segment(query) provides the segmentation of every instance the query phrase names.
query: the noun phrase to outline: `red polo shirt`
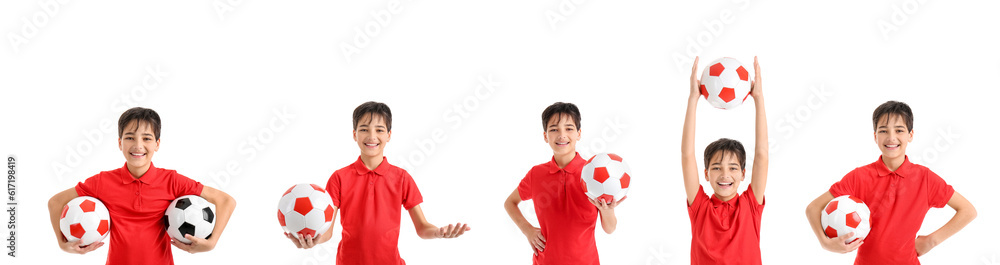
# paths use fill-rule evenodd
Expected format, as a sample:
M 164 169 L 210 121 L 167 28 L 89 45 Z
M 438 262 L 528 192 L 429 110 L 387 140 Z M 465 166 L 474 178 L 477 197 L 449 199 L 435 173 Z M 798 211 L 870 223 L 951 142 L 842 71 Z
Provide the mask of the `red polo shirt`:
M 832 185 L 829 191 L 833 196 L 852 195 L 858 197 L 868 205 L 871 213 L 871 229 L 857 253 L 855 264 L 919 264 L 915 247 L 915 237 L 927 212 L 931 207 L 940 208 L 947 205 L 955 190 L 941 178 L 926 167 L 911 163 L 907 156 L 897 171 L 890 171 L 885 165 L 880 157 L 878 161 L 851 171 L 840 181 Z
M 398 241 L 400 226 L 401 206 L 410 209 L 422 203 L 422 197 L 412 177 L 404 170 L 388 163 L 385 157 L 379 166 L 374 170 L 368 170 L 359 156 L 356 162 L 334 172 L 328 181 L 327 188 L 335 206 L 339 208 L 343 230 L 337 254 L 337 264 L 381 264 L 385 265 L 405 264 L 398 251 Z
M 521 181 L 518 188 L 521 201 L 534 199 L 534 207 L 542 234 L 546 239 L 544 251 L 533 257 L 533 264 L 599 264 L 599 260 L 594 233 L 599 212 L 584 193 L 581 182 L 581 171 L 586 162 L 578 153 L 565 168 L 560 169 L 554 159 L 546 163 L 534 166 Z
M 78 184 L 75 188 L 78 196 L 90 196 L 101 200 L 108 209 L 112 223 L 107 264 L 173 264 L 170 241 L 162 221 L 165 211 L 170 203 L 178 197 L 188 195 L 200 195 L 203 190 L 203 185 L 172 170 L 168 170 L 154 167 L 151 163 L 147 172 L 138 179 L 132 177 L 126 165 L 121 168 L 99 173 Z
M 709 197 L 704 191 L 703 187 L 699 187 L 698 193 L 688 208 L 692 231 L 691 256 L 691 264 L 761 264 L 760 243 L 760 224 L 764 203 L 758 204 L 751 187 L 741 194 L 728 201 L 723 202 L 715 196 Z

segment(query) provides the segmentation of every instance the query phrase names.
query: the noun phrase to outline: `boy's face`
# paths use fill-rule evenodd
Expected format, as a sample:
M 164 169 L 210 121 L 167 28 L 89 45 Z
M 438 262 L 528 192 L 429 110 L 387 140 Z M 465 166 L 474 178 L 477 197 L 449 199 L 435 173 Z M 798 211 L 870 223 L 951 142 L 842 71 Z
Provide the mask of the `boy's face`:
M 904 157 L 907 144 L 912 141 L 913 133 L 906 125 L 903 119 L 898 115 L 883 115 L 879 120 L 874 135 L 875 141 L 881 150 L 883 159 L 892 159 Z
M 119 139 L 119 148 L 123 153 L 130 168 L 145 168 L 149 166 L 153 155 L 158 149 L 160 141 L 156 139 L 152 128 L 147 122 L 140 122 L 133 120 L 128 123 L 124 128 L 122 134 Z
M 552 149 L 555 156 L 575 154 L 575 144 L 581 137 L 581 132 L 577 127 L 570 115 L 564 114 L 558 114 L 552 116 L 547 123 L 544 135 L 545 141 L 549 144 Z
M 725 153 L 720 151 L 712 155 L 710 162 L 705 171 L 705 178 L 711 185 L 715 194 L 720 200 L 727 201 L 735 197 L 737 193 L 737 189 L 745 176 L 745 169 L 742 169 L 736 155 L 731 153 Z
M 353 133 L 354 140 L 358 143 L 362 155 L 369 157 L 379 157 L 383 156 L 383 151 L 385 146 L 391 138 L 391 132 L 388 130 L 386 125 L 382 116 L 378 115 L 371 115 L 365 114 L 359 122 Z

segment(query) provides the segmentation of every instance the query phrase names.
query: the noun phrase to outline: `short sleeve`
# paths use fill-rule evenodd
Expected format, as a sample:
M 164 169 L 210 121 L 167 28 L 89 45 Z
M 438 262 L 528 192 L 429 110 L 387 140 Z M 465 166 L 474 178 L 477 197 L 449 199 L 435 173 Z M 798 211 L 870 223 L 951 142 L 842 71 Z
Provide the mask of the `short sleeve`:
M 102 177 L 103 172 L 88 178 L 83 182 L 79 182 L 75 187 L 76 192 L 78 196 L 89 196 L 99 198 L 101 183 L 103 178 Z
M 756 199 L 755 192 L 752 185 L 742 194 L 749 203 L 747 205 L 758 215 L 760 215 L 766 203 L 766 196 L 760 203 Z
M 402 202 L 404 208 L 408 210 L 418 205 L 423 202 L 421 193 L 418 188 L 413 179 L 407 172 L 403 171 L 402 176 L 403 198 Z
M 171 182 L 170 184 L 174 192 L 174 196 L 177 197 L 189 195 L 196 195 L 201 196 L 204 186 L 203 184 L 185 176 L 175 172 L 176 171 L 172 171 L 170 178 Z
M 340 207 L 341 184 L 338 172 L 334 172 L 330 177 L 326 185 L 326 190 L 331 198 L 333 205 L 339 209 Z
M 855 195 L 859 194 L 857 189 L 858 179 L 858 172 L 862 168 L 856 168 L 847 174 L 839 181 L 835 183 L 830 187 L 829 191 L 834 198 L 844 195 Z
M 692 221 L 698 209 L 700 209 L 709 199 L 708 195 L 706 195 L 703 186 L 699 185 L 699 189 L 694 199 L 688 207 L 689 215 L 692 219 Z M 684 201 L 686 202 L 686 197 Z
M 928 202 L 930 207 L 941 208 L 947 205 L 954 193 L 954 188 L 945 182 L 942 178 L 932 171 L 928 170 L 926 175 Z
M 531 175 L 531 171 L 529 171 L 519 184 L 517 188 L 519 194 L 520 200 L 524 201 L 532 199 Z

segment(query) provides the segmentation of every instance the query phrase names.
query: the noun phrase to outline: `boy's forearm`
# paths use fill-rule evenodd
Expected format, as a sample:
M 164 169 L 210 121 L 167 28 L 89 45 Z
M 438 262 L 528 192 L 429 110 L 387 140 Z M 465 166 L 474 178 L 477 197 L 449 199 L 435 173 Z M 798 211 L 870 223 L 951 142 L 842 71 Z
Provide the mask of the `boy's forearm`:
M 755 152 L 756 156 L 762 156 L 766 157 L 768 154 L 768 131 L 764 99 L 763 95 L 758 98 L 754 98 L 755 102 L 756 115 L 755 126 Z
M 814 233 L 817 239 L 822 239 L 826 237 L 826 236 L 822 228 L 821 217 L 822 208 L 826 205 L 821 201 L 822 196 L 812 202 L 807 206 L 806 213 L 807 218 L 809 222 L 810 227 Z
M 949 205 L 956 210 L 955 215 L 943 226 L 929 235 L 934 241 L 935 245 L 944 241 L 962 229 L 978 216 L 975 208 L 972 204 L 959 194 L 955 192 L 953 199 L 949 201 Z
M 602 228 L 607 234 L 613 233 L 616 229 L 617 223 L 617 219 L 613 209 L 607 209 L 609 210 L 600 211 L 601 220 Z
M 511 219 L 519 229 L 522 233 L 527 234 L 533 227 L 527 220 L 523 215 L 518 206 L 508 201 L 505 204 L 505 209 Z
M 236 204 L 235 199 L 227 195 L 222 198 L 220 202 L 216 204 L 217 208 L 217 215 L 215 228 L 213 229 L 212 236 L 214 241 L 217 242 L 221 236 L 235 208 Z

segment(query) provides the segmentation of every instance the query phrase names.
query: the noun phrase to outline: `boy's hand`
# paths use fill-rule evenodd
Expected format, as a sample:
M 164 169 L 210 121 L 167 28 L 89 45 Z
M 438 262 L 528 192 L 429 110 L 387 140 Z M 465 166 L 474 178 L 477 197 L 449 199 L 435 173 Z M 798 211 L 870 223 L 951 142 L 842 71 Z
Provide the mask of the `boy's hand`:
M 915 246 L 918 257 L 924 255 L 937 245 L 940 242 L 938 242 L 929 236 L 918 236 L 915 240 Z
M 532 227 L 532 230 L 525 234 L 528 240 L 532 247 L 535 256 L 544 250 L 546 241 L 545 237 L 541 235 L 540 229 L 536 227 Z
M 288 238 L 295 244 L 297 248 L 305 249 L 309 249 L 317 245 L 317 243 L 311 235 L 302 235 L 298 238 L 293 236 L 293 235 L 288 233 L 284 233 L 286 236 Z
M 756 100 L 760 100 L 763 94 L 762 89 L 762 85 L 761 72 L 756 55 L 754 58 L 754 64 L 755 76 L 753 81 L 751 85 L 750 95 Z
M 180 249 L 187 252 L 192 254 L 202 252 L 206 252 L 214 249 L 215 244 L 215 240 L 202 239 L 186 233 L 185 238 L 191 242 L 190 244 L 184 243 L 177 240 L 171 238 L 171 244 Z
M 844 243 L 855 234 L 852 232 L 847 234 L 840 236 L 836 238 L 821 238 L 820 242 L 823 248 L 829 251 L 842 254 L 851 252 L 857 249 L 863 242 L 863 238 L 860 238 L 849 244 Z
M 76 254 L 85 254 L 89 252 L 93 251 L 100 247 L 104 245 L 104 242 L 96 242 L 86 246 L 81 246 L 82 241 L 77 241 L 71 242 L 65 241 L 60 243 L 61 249 L 66 252 Z
M 472 229 L 466 224 L 457 223 L 457 224 L 439 227 L 435 234 L 435 238 L 456 238 L 460 236 L 466 232 Z
M 610 203 L 605 202 L 602 198 L 600 201 L 596 201 L 593 199 L 589 199 L 592 204 L 600 211 L 612 210 L 624 201 L 627 197 L 628 196 L 626 196 L 616 202 Z
M 697 68 L 699 57 L 696 56 L 692 67 L 690 79 L 690 98 L 696 98 L 701 96 L 700 87 L 700 82 L 697 77 Z

